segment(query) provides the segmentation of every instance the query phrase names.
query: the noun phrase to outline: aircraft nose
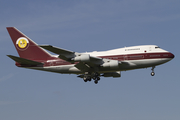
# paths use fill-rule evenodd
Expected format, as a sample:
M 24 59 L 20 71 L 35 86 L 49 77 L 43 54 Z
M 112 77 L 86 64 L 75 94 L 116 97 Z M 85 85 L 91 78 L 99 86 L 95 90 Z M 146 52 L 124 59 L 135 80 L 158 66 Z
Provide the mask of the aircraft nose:
M 170 53 L 169 58 L 173 58 L 172 59 L 176 56 L 174 54 Z

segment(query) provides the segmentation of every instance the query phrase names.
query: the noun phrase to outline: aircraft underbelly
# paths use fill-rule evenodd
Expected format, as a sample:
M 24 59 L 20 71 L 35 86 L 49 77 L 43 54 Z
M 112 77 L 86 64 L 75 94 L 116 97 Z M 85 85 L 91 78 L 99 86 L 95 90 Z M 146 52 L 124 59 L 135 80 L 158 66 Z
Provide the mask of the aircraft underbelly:
M 133 63 L 138 66 L 154 66 L 162 64 L 167 62 L 171 59 L 167 58 L 162 58 L 158 59 L 152 59 L 138 60 L 132 60 L 129 62 Z
M 34 67 L 29 69 L 32 69 L 39 70 L 53 72 L 65 74 L 76 74 L 83 73 L 81 71 L 74 67 L 74 65 L 59 65 L 61 66 L 56 66 L 42 67 Z
M 120 70 L 123 71 L 128 70 L 141 68 L 145 68 L 155 66 L 160 65 L 167 62 L 171 60 L 170 58 L 162 58 L 158 59 L 147 59 L 139 60 L 135 60 L 125 61 L 129 64 L 125 65 L 120 65 Z
M 105 68 L 101 67 L 98 72 L 102 73 L 105 72 L 121 71 L 132 70 L 132 69 L 145 68 L 154 66 L 162 64 L 167 62 L 172 59 L 167 58 L 163 58 L 161 59 L 151 59 L 135 60 L 123 61 L 122 64 L 120 64 L 118 68 Z M 81 71 L 75 67 L 73 66 L 75 65 L 59 65 L 61 66 L 57 66 L 41 67 L 34 67 L 29 69 L 33 69 L 45 71 L 53 72 L 65 74 L 82 74 L 85 72 Z

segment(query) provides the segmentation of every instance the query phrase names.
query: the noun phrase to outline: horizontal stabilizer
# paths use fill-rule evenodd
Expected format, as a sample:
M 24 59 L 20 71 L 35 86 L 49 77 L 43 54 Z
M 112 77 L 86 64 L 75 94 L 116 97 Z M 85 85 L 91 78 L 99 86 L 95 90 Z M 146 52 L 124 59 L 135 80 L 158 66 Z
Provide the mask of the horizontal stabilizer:
M 6 55 L 15 61 L 20 64 L 29 65 L 43 65 L 43 63 L 38 62 L 26 59 L 14 56 L 10 55 Z

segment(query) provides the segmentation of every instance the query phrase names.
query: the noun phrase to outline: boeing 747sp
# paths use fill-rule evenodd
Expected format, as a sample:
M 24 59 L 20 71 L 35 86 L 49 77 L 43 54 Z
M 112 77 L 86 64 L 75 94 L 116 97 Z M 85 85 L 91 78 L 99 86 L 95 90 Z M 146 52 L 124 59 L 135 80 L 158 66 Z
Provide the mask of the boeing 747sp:
M 173 59 L 175 55 L 155 45 L 145 45 L 129 47 L 120 48 L 106 51 L 80 53 L 64 49 L 49 45 L 39 45 L 37 44 L 17 29 L 13 27 L 7 27 L 8 32 L 19 55 L 18 57 L 11 55 L 6 55 L 16 62 L 16 66 L 24 68 L 47 71 L 52 72 L 67 74 L 76 74 L 86 82 L 92 80 L 97 84 L 101 76 L 108 77 L 121 77 L 121 71 L 124 71 L 136 69 L 152 67 L 151 75 L 153 76 L 155 75 L 154 70 L 155 66 L 163 64 Z M 58 55 L 52 55 L 45 50 L 48 50 Z

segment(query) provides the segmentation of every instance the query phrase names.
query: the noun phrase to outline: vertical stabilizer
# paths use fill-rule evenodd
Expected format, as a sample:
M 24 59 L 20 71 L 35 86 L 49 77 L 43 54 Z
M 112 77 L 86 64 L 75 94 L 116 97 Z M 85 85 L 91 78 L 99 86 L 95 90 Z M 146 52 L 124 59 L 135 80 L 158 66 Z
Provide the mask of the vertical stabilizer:
M 45 50 L 40 47 L 33 41 L 25 35 L 15 28 L 13 27 L 7 27 L 7 29 L 11 38 L 16 49 L 20 57 L 23 58 L 31 60 L 46 60 L 51 57 L 51 55 L 45 51 Z

